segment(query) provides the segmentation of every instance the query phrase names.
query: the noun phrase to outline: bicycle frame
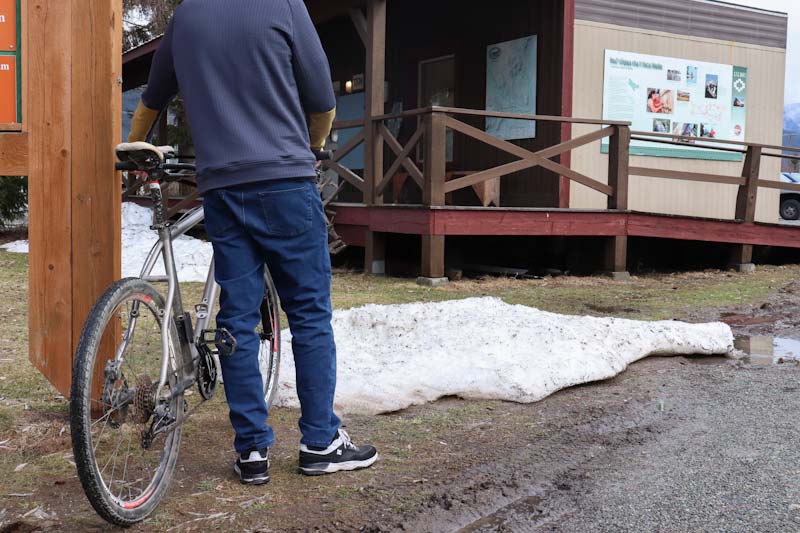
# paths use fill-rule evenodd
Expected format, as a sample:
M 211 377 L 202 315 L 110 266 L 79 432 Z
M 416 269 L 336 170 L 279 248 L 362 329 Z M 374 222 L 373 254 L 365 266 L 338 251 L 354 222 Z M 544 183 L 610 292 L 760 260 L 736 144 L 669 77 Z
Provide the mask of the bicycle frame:
M 151 282 L 167 282 L 168 290 L 162 320 L 172 319 L 178 327 L 186 320 L 172 245 L 173 241 L 204 220 L 204 212 L 202 207 L 196 207 L 174 224 L 169 224 L 162 209 L 160 184 L 152 181 L 150 188 L 154 203 L 154 221 L 153 228 L 158 232 L 158 239 L 149 253 L 140 274 L 141 279 Z M 214 280 L 215 268 L 212 260 L 206 280 L 202 301 L 196 306 L 197 318 L 192 339 L 186 339 L 190 353 L 183 353 L 183 365 L 178 365 L 172 350 L 171 327 L 161 327 L 162 354 L 169 353 L 173 360 L 173 368 L 180 369 L 193 368 L 195 362 L 198 358 L 197 345 L 203 332 L 208 326 L 211 316 L 211 312 L 217 299 L 219 288 Z M 169 378 L 169 361 L 165 356 L 161 362 L 160 374 L 156 397 L 160 397 Z M 152 271 L 159 257 L 163 259 L 166 277 L 152 276 Z M 193 375 L 178 376 L 180 383 L 186 380 L 195 379 Z M 131 336 L 136 324 L 132 321 L 130 332 Z M 124 341 L 119 353 L 124 353 Z

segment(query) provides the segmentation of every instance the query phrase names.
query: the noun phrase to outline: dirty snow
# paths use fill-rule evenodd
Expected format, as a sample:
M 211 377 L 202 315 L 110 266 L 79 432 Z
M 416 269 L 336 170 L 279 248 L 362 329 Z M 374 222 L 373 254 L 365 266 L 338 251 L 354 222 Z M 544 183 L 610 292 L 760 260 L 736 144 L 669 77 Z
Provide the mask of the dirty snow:
M 538 401 L 563 388 L 610 378 L 625 370 L 628 365 L 649 355 L 726 354 L 732 350 L 734 338 L 730 327 L 722 323 L 690 324 L 675 321 L 647 322 L 622 319 L 567 316 L 545 312 L 526 306 L 507 304 L 497 298 L 472 298 L 458 301 L 396 305 L 372 305 L 334 313 L 333 325 L 337 343 L 338 360 L 337 411 L 345 413 L 374 414 L 394 411 L 453 395 L 468 399 L 494 399 L 526 403 Z M 280 405 L 298 407 L 289 330 L 283 332 L 282 363 L 278 401 Z
M 157 238 L 156 233 L 150 229 L 152 222 L 152 210 L 148 207 L 143 207 L 133 203 L 127 202 L 122 204 L 122 277 L 138 277 L 143 264 Z M 213 253 L 211 244 L 202 240 L 184 235 L 175 240 L 173 244 L 179 279 L 185 282 L 205 282 Z M 0 249 L 15 253 L 29 253 L 29 242 L 25 240 L 0 245 Z M 154 275 L 165 275 L 163 260 L 159 259 L 153 272 Z

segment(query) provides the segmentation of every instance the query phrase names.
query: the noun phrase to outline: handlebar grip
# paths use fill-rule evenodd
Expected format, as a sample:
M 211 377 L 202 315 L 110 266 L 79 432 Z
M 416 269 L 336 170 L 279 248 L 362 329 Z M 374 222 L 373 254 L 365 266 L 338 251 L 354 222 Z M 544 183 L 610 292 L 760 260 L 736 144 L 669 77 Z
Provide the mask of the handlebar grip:
M 329 150 L 312 150 L 315 156 L 317 161 L 325 161 L 333 159 L 333 152 Z
M 117 171 L 135 171 L 139 169 L 134 162 L 129 161 L 127 162 L 116 162 L 115 167 Z

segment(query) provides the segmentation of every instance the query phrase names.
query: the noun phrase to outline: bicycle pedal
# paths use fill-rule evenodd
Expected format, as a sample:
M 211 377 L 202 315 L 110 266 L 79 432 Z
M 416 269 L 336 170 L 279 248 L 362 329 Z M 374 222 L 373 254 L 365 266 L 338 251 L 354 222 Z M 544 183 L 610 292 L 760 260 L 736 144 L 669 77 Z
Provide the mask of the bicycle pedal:
M 210 347 L 212 346 L 216 348 L 217 353 L 221 356 L 230 357 L 235 353 L 237 346 L 237 342 L 231 333 L 225 328 L 219 329 L 207 329 L 202 331 L 201 338 L 201 343 Z

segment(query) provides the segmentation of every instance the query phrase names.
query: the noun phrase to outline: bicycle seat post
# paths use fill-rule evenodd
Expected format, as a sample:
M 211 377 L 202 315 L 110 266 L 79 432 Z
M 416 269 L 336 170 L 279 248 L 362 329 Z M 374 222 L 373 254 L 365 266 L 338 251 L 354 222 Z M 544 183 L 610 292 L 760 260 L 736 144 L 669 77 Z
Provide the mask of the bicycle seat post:
M 157 179 L 151 179 L 148 184 L 153 205 L 153 224 L 152 229 L 159 230 L 166 227 L 168 221 L 167 218 L 167 211 L 163 201 L 163 195 L 160 181 Z

